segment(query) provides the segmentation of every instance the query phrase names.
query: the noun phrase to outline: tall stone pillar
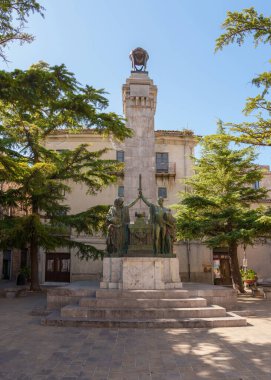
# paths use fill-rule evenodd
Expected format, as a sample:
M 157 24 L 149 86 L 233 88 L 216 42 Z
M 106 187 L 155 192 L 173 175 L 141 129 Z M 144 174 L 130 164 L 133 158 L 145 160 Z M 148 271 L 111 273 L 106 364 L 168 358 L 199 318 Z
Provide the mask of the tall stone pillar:
M 147 71 L 131 71 L 131 75 L 126 81 L 122 88 L 123 100 L 123 109 L 127 122 L 127 127 L 131 128 L 134 132 L 134 136 L 125 140 L 125 163 L 124 178 L 125 204 L 129 203 L 138 196 L 139 180 L 139 173 L 142 177 L 142 188 L 144 196 L 151 202 L 156 202 L 155 165 L 155 147 L 154 124 L 154 117 L 156 108 L 157 92 L 157 88 L 149 77 Z M 148 216 L 148 209 L 142 201 L 139 201 L 131 210 L 130 214 L 133 221 L 135 211 L 145 211 Z

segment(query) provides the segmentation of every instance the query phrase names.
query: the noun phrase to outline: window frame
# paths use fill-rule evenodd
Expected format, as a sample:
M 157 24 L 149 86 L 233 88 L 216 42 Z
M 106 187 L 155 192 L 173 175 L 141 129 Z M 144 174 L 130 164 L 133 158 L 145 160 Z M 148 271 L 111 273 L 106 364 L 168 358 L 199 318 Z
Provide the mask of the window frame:
M 168 196 L 167 191 L 167 187 L 158 187 L 158 197 L 162 197 L 163 199 L 167 199 Z M 164 190 L 164 195 L 162 195 L 161 196 L 160 191 L 163 190 L 162 193 Z
M 116 160 L 120 162 L 125 162 L 125 152 L 122 150 L 117 150 L 116 153 Z
M 156 152 L 155 163 L 156 161 L 156 172 L 159 173 L 168 173 L 169 171 L 169 152 Z
M 123 185 L 119 185 L 118 188 L 118 197 L 119 197 L 123 198 L 124 196 L 124 186 Z

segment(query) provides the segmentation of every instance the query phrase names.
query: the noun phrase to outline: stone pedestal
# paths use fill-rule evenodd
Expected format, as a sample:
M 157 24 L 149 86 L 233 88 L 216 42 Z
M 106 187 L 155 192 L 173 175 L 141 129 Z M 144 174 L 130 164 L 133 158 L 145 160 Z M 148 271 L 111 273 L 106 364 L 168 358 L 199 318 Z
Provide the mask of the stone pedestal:
M 171 289 L 178 289 L 182 288 L 182 285 L 179 274 L 179 262 L 177 258 L 151 257 L 122 257 L 120 258 L 105 258 L 103 261 L 103 280 L 100 284 L 100 288 L 107 289 L 143 289 L 148 290 Z

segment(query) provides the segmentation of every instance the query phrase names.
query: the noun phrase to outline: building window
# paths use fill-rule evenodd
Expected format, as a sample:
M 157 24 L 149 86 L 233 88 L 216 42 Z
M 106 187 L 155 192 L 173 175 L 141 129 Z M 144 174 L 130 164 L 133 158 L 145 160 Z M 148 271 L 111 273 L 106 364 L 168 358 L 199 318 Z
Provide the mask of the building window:
M 165 187 L 159 187 L 158 190 L 158 197 L 167 198 L 167 188 Z
M 118 197 L 124 197 L 124 186 L 119 186 L 118 189 Z
M 156 171 L 159 173 L 168 173 L 169 166 L 168 153 L 166 152 L 162 152 L 164 153 L 157 152 L 156 155 Z
M 260 181 L 256 181 L 253 185 L 253 188 L 256 190 L 260 188 Z
M 124 162 L 124 151 L 117 151 L 116 154 L 116 160 L 120 162 Z
M 3 262 L 2 273 L 3 279 L 11 280 L 11 268 L 12 254 L 10 249 L 3 251 Z

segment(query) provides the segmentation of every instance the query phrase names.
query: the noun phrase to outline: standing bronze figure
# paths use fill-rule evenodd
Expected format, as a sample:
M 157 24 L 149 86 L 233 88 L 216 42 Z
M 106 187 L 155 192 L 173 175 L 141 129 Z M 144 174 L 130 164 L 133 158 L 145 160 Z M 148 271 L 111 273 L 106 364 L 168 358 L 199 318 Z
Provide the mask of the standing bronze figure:
M 127 254 L 128 247 L 129 243 L 129 222 L 130 224 L 129 208 L 131 207 L 138 201 L 139 197 L 129 204 L 124 206 L 124 202 L 123 198 L 119 198 L 115 199 L 113 207 L 111 206 L 107 215 L 106 219 L 108 223 L 108 232 L 106 242 L 107 248 L 107 252 L 109 255 L 114 254 L 120 256 Z
M 166 214 L 168 210 L 163 205 L 164 200 L 161 196 L 158 200 L 158 204 L 156 205 L 150 202 L 145 198 L 141 191 L 140 197 L 149 208 L 150 210 L 150 222 L 153 227 L 153 247 L 155 255 L 160 254 L 166 254 L 165 248 L 167 228 L 166 218 Z

